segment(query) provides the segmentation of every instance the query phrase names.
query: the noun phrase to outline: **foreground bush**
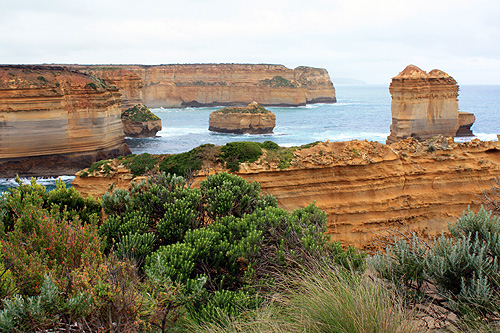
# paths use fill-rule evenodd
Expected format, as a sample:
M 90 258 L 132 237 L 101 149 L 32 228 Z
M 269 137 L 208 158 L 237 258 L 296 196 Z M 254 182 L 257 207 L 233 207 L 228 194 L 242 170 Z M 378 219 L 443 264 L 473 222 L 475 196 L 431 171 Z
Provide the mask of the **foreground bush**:
M 192 331 L 201 332 L 349 332 L 355 333 L 362 332 L 418 332 L 417 323 L 412 320 L 414 313 L 407 310 L 402 306 L 402 302 L 380 282 L 375 282 L 368 277 L 343 269 L 325 266 L 320 260 L 308 265 L 307 269 L 288 277 L 284 282 L 284 290 L 279 299 L 268 306 L 245 312 L 237 318 L 228 317 L 223 313 L 219 313 L 217 320 L 207 321 L 191 325 Z
M 400 239 L 386 249 L 386 254 L 378 253 L 370 260 L 371 266 L 384 278 L 415 291 L 419 294 L 426 293 L 433 289 L 428 286 L 434 286 L 440 296 L 431 299 L 437 304 L 456 313 L 462 317 L 471 319 L 488 317 L 497 319 L 500 306 L 500 269 L 499 265 L 500 245 L 500 218 L 482 208 L 477 214 L 469 210 L 458 219 L 454 226 L 449 226 L 450 236 L 442 236 L 434 240 L 433 246 L 429 246 L 415 236 L 411 241 Z
M 180 329 L 193 322 L 222 322 L 220 317 L 235 318 L 266 305 L 276 292 L 286 276 L 310 262 L 323 257 L 325 265 L 341 264 L 350 268 L 362 268 L 362 256 L 352 250 L 344 251 L 338 243 L 330 244 L 325 234 L 326 214 L 313 205 L 291 212 L 278 208 L 274 196 L 260 196 L 260 185 L 227 173 L 207 177 L 197 189 L 190 188 L 182 177 L 160 174 L 133 186 L 131 191 L 116 190 L 103 196 L 101 203 L 107 218 L 97 216 L 91 204 L 80 206 L 79 193 L 59 185 L 55 195 L 36 184 L 11 190 L 0 202 L 0 216 L 7 227 L 2 237 L 2 254 L 0 259 L 6 274 L 0 278 L 3 301 L 0 311 L 5 309 L 6 324 L 11 331 L 22 330 L 31 319 L 33 330 L 67 328 L 76 324 L 80 330 L 133 332 L 157 330 L 163 332 Z M 45 285 L 49 285 L 61 298 L 55 304 L 46 301 Z M 78 298 L 85 306 L 83 310 L 72 305 Z M 87 217 L 87 221 L 81 221 L 79 213 Z

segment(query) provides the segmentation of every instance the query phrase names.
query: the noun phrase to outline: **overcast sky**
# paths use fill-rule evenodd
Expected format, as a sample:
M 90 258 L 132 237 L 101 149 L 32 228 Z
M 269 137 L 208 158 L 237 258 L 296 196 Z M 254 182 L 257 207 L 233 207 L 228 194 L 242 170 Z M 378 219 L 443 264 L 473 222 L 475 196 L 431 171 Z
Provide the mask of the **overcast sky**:
M 427 71 L 438 67 L 452 76 L 461 84 L 500 84 L 500 0 L 494 0 L 266 0 L 138 0 L 0 0 L 0 64 L 36 63 L 131 64 L 210 63 L 267 63 L 282 64 L 291 68 L 302 65 L 326 68 L 335 84 L 335 78 L 353 78 L 376 84 L 389 84 L 390 80 L 409 64 L 414 64 Z

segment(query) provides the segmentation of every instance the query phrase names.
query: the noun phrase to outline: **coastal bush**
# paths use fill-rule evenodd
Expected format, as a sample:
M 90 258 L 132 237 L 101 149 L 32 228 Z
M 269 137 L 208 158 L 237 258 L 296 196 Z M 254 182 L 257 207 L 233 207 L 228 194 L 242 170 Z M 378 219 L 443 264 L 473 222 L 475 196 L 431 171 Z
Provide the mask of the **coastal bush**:
M 364 276 L 348 270 L 344 270 L 334 266 L 329 266 L 320 260 L 309 263 L 308 267 L 287 276 L 283 282 L 279 300 L 265 305 L 241 309 L 240 315 L 230 317 L 220 310 L 210 318 L 197 321 L 189 321 L 188 328 L 194 332 L 256 332 L 357 332 L 419 332 L 418 323 L 413 320 L 416 311 L 408 311 L 403 305 L 403 300 L 396 294 L 388 290 L 382 283 L 371 280 L 368 276 Z
M 427 292 L 426 288 L 430 284 L 436 288 L 443 299 L 434 301 L 440 305 L 448 307 L 461 316 L 466 316 L 474 318 L 486 316 L 496 316 L 500 302 L 500 270 L 499 266 L 500 244 L 500 218 L 493 215 L 482 207 L 477 214 L 469 210 L 462 215 L 453 226 L 449 226 L 449 236 L 444 235 L 434 240 L 433 245 L 429 246 L 413 234 L 412 240 L 398 239 L 395 244 L 386 248 L 386 255 L 379 252 L 370 259 L 370 265 L 384 278 L 422 293 Z
M 260 143 L 255 142 L 251 142 L 244 141 L 240 142 L 231 142 L 221 147 L 220 159 L 225 162 L 228 169 L 233 172 L 237 172 L 239 169 L 239 164 L 246 162 L 254 162 L 263 154 Z
M 164 172 L 167 174 L 175 174 L 179 176 L 189 176 L 194 173 L 201 169 L 203 164 L 204 158 L 207 154 L 207 152 L 212 151 L 214 146 L 213 144 L 205 144 L 191 150 L 187 152 L 174 155 L 170 155 L 165 157 L 162 161 L 159 166 L 160 171 Z
M 267 150 L 276 150 L 280 148 L 280 146 L 274 142 L 267 140 L 269 141 L 264 141 L 262 144 L 262 148 L 263 148 Z
M 259 81 L 261 86 L 274 87 L 272 88 L 281 87 L 295 87 L 295 86 L 291 81 L 284 78 L 280 76 L 275 76 L 271 79 L 266 79 Z
M 123 112 L 121 118 L 123 119 L 127 119 L 132 121 L 143 122 L 147 121 L 160 120 L 160 118 L 151 112 L 149 108 L 142 104 L 138 104 L 134 106 L 130 108 L 129 108 Z
M 132 173 L 134 177 L 144 175 L 147 171 L 154 170 L 157 164 L 159 159 L 155 156 L 148 153 L 142 153 L 144 154 L 130 156 L 122 160 L 121 164 L 129 168 Z
M 3 308 L 0 312 L 0 330 L 3 332 L 23 332 L 44 330 L 48 328 L 56 327 L 60 325 L 61 317 L 66 317 L 68 323 L 73 323 L 75 319 L 88 314 L 91 301 L 89 294 L 81 292 L 76 295 L 68 297 L 64 297 L 64 292 L 54 283 L 49 275 L 45 275 L 40 288 L 40 295 L 24 297 L 18 294 L 12 298 L 3 300 Z

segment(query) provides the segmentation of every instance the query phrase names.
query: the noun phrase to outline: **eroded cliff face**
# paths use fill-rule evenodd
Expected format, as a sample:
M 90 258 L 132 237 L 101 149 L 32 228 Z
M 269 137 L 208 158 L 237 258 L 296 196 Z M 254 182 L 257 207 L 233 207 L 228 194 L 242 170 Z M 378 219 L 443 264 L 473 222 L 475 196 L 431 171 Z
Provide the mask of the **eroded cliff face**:
M 410 138 L 391 145 L 384 145 L 376 142 L 358 141 L 320 143 L 313 147 L 295 151 L 290 167 L 280 170 L 277 164 L 267 162 L 265 155 L 255 163 L 241 165 L 238 174 L 250 181 L 259 181 L 263 192 L 277 196 L 279 206 L 290 210 L 304 207 L 314 201 L 318 207 L 326 211 L 328 216 L 328 232 L 333 240 L 339 240 L 344 245 L 352 245 L 361 249 L 374 249 L 379 245 L 375 239 L 387 234 L 387 230 L 414 231 L 425 237 L 432 237 L 447 229 L 448 223 L 454 223 L 456 219 L 468 205 L 474 210 L 479 209 L 481 191 L 490 188 L 493 180 L 500 175 L 500 142 L 482 142 L 476 139 L 469 143 L 457 143 L 441 137 L 431 142 L 422 143 Z M 77 176 L 72 185 L 84 194 L 103 195 L 113 183 L 115 188 L 128 188 L 132 177 L 125 172 L 114 171 L 110 174 L 96 175 L 84 178 Z M 196 187 L 207 175 L 222 171 L 221 167 L 209 169 L 203 168 L 192 184 Z
M 141 92 L 143 103 L 149 107 L 219 106 L 246 105 L 253 101 L 257 101 L 260 105 L 289 106 L 295 106 L 321 102 L 332 103 L 336 101 L 335 90 L 326 70 L 308 67 L 299 67 L 293 70 L 281 65 L 221 64 L 188 64 L 184 65 L 168 65 L 148 66 L 142 65 L 130 66 L 124 65 L 120 67 L 136 74 L 141 78 L 143 85 Z
M 111 87 L 95 77 L 74 72 L 63 68 L 38 66 L 0 66 L 0 177 L 12 177 L 16 174 L 41 176 L 71 174 L 99 159 L 117 157 L 131 152 L 125 143 L 121 120 L 120 92 L 115 88 Z
M 459 127 L 458 122 L 458 83 L 450 76 L 441 70 L 433 70 L 428 73 L 413 65 L 409 65 L 403 71 L 393 78 L 389 88 L 392 98 L 391 110 L 392 117 L 391 133 L 386 143 L 392 143 L 404 138 L 413 137 L 420 140 L 425 140 L 437 135 L 442 135 L 448 137 L 454 137 Z
M 229 107 L 210 113 L 209 120 L 209 130 L 212 131 L 221 133 L 250 134 L 263 134 L 272 133 L 275 126 L 276 118 L 275 114 L 267 110 L 254 101 L 246 107 Z

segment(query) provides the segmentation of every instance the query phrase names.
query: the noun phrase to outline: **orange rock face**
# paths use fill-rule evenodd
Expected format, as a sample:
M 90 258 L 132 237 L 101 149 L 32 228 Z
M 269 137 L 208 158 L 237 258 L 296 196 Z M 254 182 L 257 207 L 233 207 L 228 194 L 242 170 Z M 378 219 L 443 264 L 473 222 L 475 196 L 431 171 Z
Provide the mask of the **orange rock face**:
M 256 102 L 252 102 L 246 107 L 230 107 L 215 111 L 210 114 L 209 121 L 209 130 L 214 132 L 227 133 L 243 134 L 247 133 L 252 134 L 261 134 L 272 133 L 275 126 L 276 118 L 275 114 L 265 109 Z
M 391 145 L 365 141 L 325 142 L 308 149 L 296 150 L 290 167 L 280 171 L 278 166 L 267 163 L 265 158 L 249 165 L 243 163 L 238 174 L 250 181 L 259 181 L 263 192 L 276 196 L 281 207 L 290 210 L 304 207 L 315 200 L 317 206 L 328 213 L 328 232 L 333 240 L 339 240 L 344 245 L 352 245 L 361 249 L 373 249 L 377 247 L 376 239 L 391 229 L 403 231 L 413 230 L 423 236 L 432 237 L 447 229 L 448 223 L 453 223 L 468 205 L 474 210 L 479 209 L 481 191 L 488 189 L 495 177 L 500 176 L 500 142 L 482 142 L 476 139 L 469 143 L 456 143 L 451 139 L 440 138 L 432 142 L 422 143 L 410 138 Z M 111 184 L 115 184 L 114 188 L 128 188 L 131 177 L 122 174 L 82 178 L 77 176 L 73 182 L 75 188 L 85 194 L 101 195 L 108 190 Z M 202 171 L 193 182 L 194 187 L 206 177 L 206 171 Z M 208 173 L 214 173 L 221 170 L 213 169 Z
M 0 66 L 0 177 L 11 177 L 17 173 L 25 175 L 50 175 L 71 174 L 99 159 L 121 156 L 131 152 L 125 143 L 121 120 L 120 95 L 118 89 L 105 86 L 97 78 L 55 67 L 31 66 Z
M 129 66 L 124 65 L 119 67 L 137 74 L 141 78 L 143 86 L 141 91 L 142 103 L 150 107 L 216 106 L 245 105 L 255 100 L 262 105 L 269 105 L 296 106 L 308 103 L 332 103 L 336 101 L 335 90 L 327 71 L 323 69 L 300 66 L 293 70 L 281 65 L 219 64 L 185 64 L 187 65 Z
M 475 121 L 475 117 L 474 114 L 466 112 L 459 111 L 458 114 L 458 125 L 459 127 L 456 134 L 457 137 L 466 137 L 473 136 L 473 132 L 472 132 L 471 128 Z
M 389 88 L 392 98 L 391 110 L 392 117 L 391 133 L 386 143 L 392 143 L 404 138 L 413 137 L 420 140 L 425 140 L 437 135 L 442 135 L 448 137 L 454 137 L 459 126 L 458 121 L 458 86 L 455 80 L 447 74 L 439 70 L 433 70 L 428 73 L 413 65 L 409 65 L 403 71 L 393 78 Z

